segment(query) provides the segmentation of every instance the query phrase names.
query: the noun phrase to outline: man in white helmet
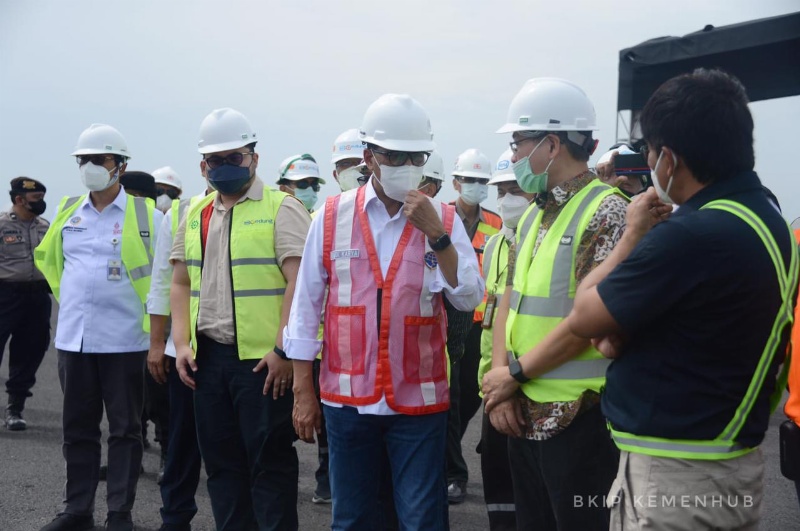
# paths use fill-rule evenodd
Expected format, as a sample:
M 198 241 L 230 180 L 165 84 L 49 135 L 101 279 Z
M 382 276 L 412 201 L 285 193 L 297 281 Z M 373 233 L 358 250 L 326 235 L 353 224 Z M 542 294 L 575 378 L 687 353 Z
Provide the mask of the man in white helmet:
M 202 121 L 198 146 L 202 157 L 200 168 L 216 191 L 190 207 L 177 232 L 170 257 L 174 267 L 170 299 L 173 321 L 172 332 L 177 354 L 176 365 L 182 381 L 195 390 L 195 407 L 198 442 L 208 476 L 207 488 L 218 529 L 298 529 L 297 502 L 298 463 L 291 420 L 292 398 L 292 364 L 286 358 L 280 331 L 287 320 L 310 218 L 304 207 L 285 193 L 265 187 L 256 174 L 259 156 L 255 151 L 257 137 L 249 121 L 239 112 L 226 107 L 212 112 Z
M 366 186 L 329 198 L 322 212 L 314 218 L 303 255 L 296 299 L 285 335 L 287 353 L 293 359 L 296 374 L 294 422 L 299 438 L 311 443 L 320 427 L 320 411 L 313 390 L 312 361 L 322 345 L 321 392 L 328 433 L 333 504 L 333 529 L 374 529 L 379 519 L 377 506 L 381 460 L 387 454 L 391 466 L 397 518 L 406 529 L 448 529 L 444 456 L 449 393 L 445 352 L 446 326 L 442 292 L 462 311 L 476 307 L 484 291 L 471 245 L 452 207 L 433 201 L 417 190 L 422 177 L 422 168 L 434 146 L 428 114 L 416 100 L 406 95 L 386 94 L 369 106 L 359 131 L 365 144 L 364 159 L 374 175 Z M 323 342 L 317 340 L 317 330 L 327 289 Z
M 321 184 L 325 184 L 325 180 L 319 177 L 319 167 L 314 157 L 308 154 L 299 154 L 288 157 L 282 161 L 278 168 L 279 174 L 277 182 L 281 191 L 293 196 L 302 202 L 308 212 L 313 212 L 318 199 L 318 194 Z
M 363 171 L 363 156 L 364 144 L 360 138 L 358 129 L 354 128 L 345 131 L 337 137 L 334 143 L 331 162 L 334 166 L 332 174 L 337 181 L 342 192 L 362 186 L 368 181 L 369 172 Z
M 105 529 L 133 530 L 131 515 L 143 453 L 141 418 L 143 409 L 144 367 L 149 341 L 149 324 L 144 307 L 149 286 L 157 231 L 163 216 L 149 200 L 126 194 L 119 181 L 130 157 L 125 139 L 114 127 L 94 123 L 81 134 L 74 152 L 83 182 L 89 193 L 79 197 L 65 197 L 46 236 L 35 252 L 36 265 L 42 271 L 59 303 L 59 316 L 55 342 L 59 357 L 59 377 L 64 394 L 63 413 L 63 453 L 66 462 L 65 509 L 42 531 L 60 531 L 90 529 L 94 526 L 93 512 L 101 459 L 100 426 L 104 408 L 109 424 L 107 489 L 108 516 Z
M 483 300 L 470 316 L 459 315 L 455 309 L 448 307 L 449 326 L 448 331 L 448 344 L 451 363 L 451 407 L 448 429 L 447 462 L 448 500 L 450 504 L 460 504 L 465 500 L 467 493 L 468 469 L 461 447 L 461 440 L 471 419 L 480 407 L 481 403 L 476 378 L 480 357 L 481 325 L 486 304 Z M 468 149 L 458 156 L 452 172 L 454 189 L 459 192 L 459 196 L 453 204 L 471 239 L 478 263 L 482 268 L 483 250 L 489 238 L 502 228 L 501 218 L 496 213 L 480 206 L 488 196 L 488 183 L 491 176 L 492 162 L 477 149 Z
M 435 149 L 430 155 L 427 161 L 423 167 L 423 177 L 418 187 L 418 189 L 430 198 L 436 197 L 441 189 L 444 177 L 444 166 L 441 154 Z
M 492 369 L 482 378 L 486 410 L 495 429 L 509 436 L 509 447 L 518 529 L 609 529 L 609 508 L 591 501 L 603 498 L 614 478 L 619 454 L 611 441 L 599 405 L 608 361 L 588 341 L 571 333 L 565 320 L 574 300 L 576 286 L 609 255 L 624 231 L 627 200 L 597 178 L 586 164 L 597 145 L 591 134 L 597 129 L 594 107 L 584 92 L 572 82 L 552 78 L 529 79 L 511 103 L 506 124 L 497 132 L 512 133 L 513 168 L 518 184 L 526 193 L 537 193 L 536 207 L 528 209 L 517 225 L 515 260 L 509 259 L 508 288 L 504 291 L 493 327 L 506 333 L 493 335 Z
M 182 193 L 182 182 L 177 172 L 169 166 L 165 166 L 154 170 L 151 174 L 155 180 L 157 193 L 156 204 L 158 209 L 165 213 L 170 209 L 173 200 L 179 199 Z

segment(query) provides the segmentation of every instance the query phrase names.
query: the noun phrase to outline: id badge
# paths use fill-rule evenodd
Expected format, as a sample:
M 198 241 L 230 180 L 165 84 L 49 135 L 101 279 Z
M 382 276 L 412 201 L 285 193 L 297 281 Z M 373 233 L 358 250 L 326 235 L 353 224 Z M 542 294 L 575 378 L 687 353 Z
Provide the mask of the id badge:
M 483 320 L 480 326 L 484 329 L 491 329 L 493 324 L 493 319 L 495 310 L 496 302 L 496 294 L 492 294 L 487 296 L 486 305 Z
M 112 281 L 120 281 L 122 277 L 121 274 L 121 266 L 122 268 L 121 260 L 115 260 L 109 259 L 107 265 L 107 280 Z

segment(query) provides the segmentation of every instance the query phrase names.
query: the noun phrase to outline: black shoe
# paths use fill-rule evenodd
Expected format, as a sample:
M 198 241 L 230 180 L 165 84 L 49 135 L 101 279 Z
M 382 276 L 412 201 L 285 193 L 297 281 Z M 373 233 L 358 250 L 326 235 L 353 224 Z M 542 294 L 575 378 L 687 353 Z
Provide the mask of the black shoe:
M 460 504 L 464 502 L 467 494 L 466 484 L 462 482 L 456 481 L 452 481 L 448 486 L 447 493 L 448 499 L 448 503 L 453 505 Z
M 5 423 L 7 429 L 11 431 L 24 431 L 27 427 L 26 421 L 22 417 L 21 412 L 10 410 L 6 410 Z
M 65 513 L 59 513 L 53 521 L 41 528 L 41 531 L 79 531 L 94 529 L 94 520 L 92 515 L 77 515 Z
M 109 512 L 106 520 L 105 529 L 109 531 L 133 531 L 134 529 L 131 513 L 129 512 Z

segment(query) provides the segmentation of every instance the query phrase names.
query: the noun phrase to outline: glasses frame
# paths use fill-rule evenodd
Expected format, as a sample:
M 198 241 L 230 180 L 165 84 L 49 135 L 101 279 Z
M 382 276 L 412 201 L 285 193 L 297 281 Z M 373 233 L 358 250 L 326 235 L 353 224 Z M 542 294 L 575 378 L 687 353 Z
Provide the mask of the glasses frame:
M 543 138 L 547 136 L 552 133 L 545 132 L 537 136 L 528 136 L 521 138 L 518 140 L 509 142 L 509 146 L 513 154 L 517 154 L 519 148 L 519 144 L 520 144 L 526 141 L 533 140 L 538 140 Z
M 373 148 L 369 148 L 371 152 L 383 155 L 387 160 L 389 166 L 398 167 L 405 165 L 410 158 L 413 166 L 420 167 L 424 166 L 430 156 L 430 152 L 424 151 L 415 152 L 395 151 L 386 151 Z M 423 160 L 419 163 L 414 161 L 414 157 L 423 157 Z
M 79 166 L 82 166 L 90 162 L 98 166 L 103 166 L 105 162 L 111 159 L 115 159 L 113 155 L 103 154 L 92 154 L 90 155 L 76 155 L 76 161 Z M 100 163 L 97 162 L 99 159 Z
M 318 180 L 314 183 L 310 183 L 306 180 L 301 180 L 297 181 L 291 181 L 291 183 L 295 188 L 299 189 L 304 190 L 310 187 L 316 192 L 320 192 L 320 184 Z
M 214 170 L 226 164 L 238 167 L 246 167 L 242 165 L 246 156 L 251 156 L 251 165 L 254 154 L 253 150 L 248 152 L 233 152 L 223 157 L 218 155 L 213 155 L 206 157 L 203 159 L 209 169 Z M 241 159 L 238 164 L 229 158 L 237 156 L 241 156 Z

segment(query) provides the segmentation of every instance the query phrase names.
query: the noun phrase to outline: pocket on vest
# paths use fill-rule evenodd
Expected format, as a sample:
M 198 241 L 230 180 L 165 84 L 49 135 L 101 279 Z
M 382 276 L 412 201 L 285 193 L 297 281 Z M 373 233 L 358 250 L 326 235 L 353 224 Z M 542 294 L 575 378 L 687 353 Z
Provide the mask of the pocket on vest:
M 441 322 L 442 316 L 425 317 L 415 316 L 406 316 L 404 320 L 404 341 L 403 364 L 404 380 L 409 383 L 418 384 L 428 382 L 438 382 L 446 379 L 445 339 Z
M 324 329 L 324 333 L 327 337 L 328 349 L 323 357 L 327 362 L 329 370 L 335 373 L 354 375 L 361 375 L 365 373 L 366 329 L 366 306 L 336 306 L 330 305 L 326 310 L 328 315 Z

